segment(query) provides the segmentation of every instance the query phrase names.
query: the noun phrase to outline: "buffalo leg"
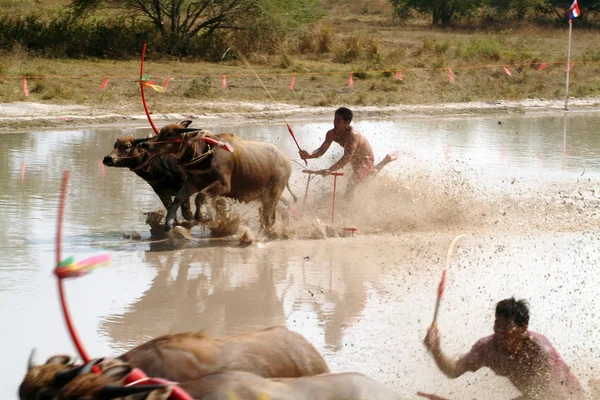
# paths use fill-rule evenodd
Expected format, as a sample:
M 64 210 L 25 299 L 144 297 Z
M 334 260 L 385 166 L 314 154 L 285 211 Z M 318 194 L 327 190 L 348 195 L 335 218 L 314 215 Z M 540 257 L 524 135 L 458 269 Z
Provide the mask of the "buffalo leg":
M 165 220 L 165 231 L 169 231 L 172 229 L 174 220 L 175 220 L 177 211 L 187 200 L 189 205 L 189 198 L 197 191 L 196 187 L 190 180 L 186 180 L 183 186 L 175 197 L 173 204 L 169 208 Z

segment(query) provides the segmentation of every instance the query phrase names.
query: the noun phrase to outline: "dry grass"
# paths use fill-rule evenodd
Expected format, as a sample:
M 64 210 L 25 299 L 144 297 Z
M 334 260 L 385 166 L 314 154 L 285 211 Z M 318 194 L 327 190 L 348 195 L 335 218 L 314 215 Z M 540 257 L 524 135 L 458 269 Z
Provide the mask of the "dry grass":
M 564 95 L 567 29 L 529 28 L 493 33 L 470 31 L 432 29 L 423 22 L 400 26 L 394 25 L 383 1 L 350 1 L 350 6 L 342 10 L 331 1 L 329 5 L 330 16 L 306 33 L 277 47 L 273 54 L 249 56 L 251 65 L 260 75 L 270 93 L 266 93 L 248 65 L 243 62 L 220 64 L 161 60 L 149 52 L 145 70 L 161 85 L 167 76 L 173 77 L 165 94 L 153 93 L 148 95 L 151 108 L 162 112 L 189 111 L 195 100 L 271 102 L 269 94 L 277 101 L 310 106 L 411 104 L 424 103 L 505 100 L 528 98 L 555 98 Z M 140 111 L 139 90 L 139 61 L 73 60 L 34 59 L 19 51 L 0 56 L 0 88 L 3 102 L 25 101 L 22 88 L 22 76 L 44 76 L 48 78 L 28 78 L 29 96 L 26 100 L 63 104 L 78 104 Z M 570 78 L 570 94 L 577 97 L 600 95 L 600 56 L 594 44 L 600 42 L 600 33 L 575 29 L 573 35 L 572 59 L 589 61 L 576 63 Z M 456 77 L 454 86 L 448 82 L 448 67 L 452 68 Z M 108 88 L 101 92 L 100 86 L 104 77 L 110 77 Z M 393 79 L 396 70 L 403 70 L 403 81 Z M 354 87 L 348 87 L 349 72 L 354 72 Z M 294 90 L 288 90 L 292 74 L 296 74 Z M 536 68 L 542 61 L 550 63 L 542 72 Z M 508 77 L 501 68 L 505 64 L 514 73 Z M 221 89 L 222 75 L 226 75 L 228 87 Z M 364 8 L 368 5 L 370 13 L 364 14 Z

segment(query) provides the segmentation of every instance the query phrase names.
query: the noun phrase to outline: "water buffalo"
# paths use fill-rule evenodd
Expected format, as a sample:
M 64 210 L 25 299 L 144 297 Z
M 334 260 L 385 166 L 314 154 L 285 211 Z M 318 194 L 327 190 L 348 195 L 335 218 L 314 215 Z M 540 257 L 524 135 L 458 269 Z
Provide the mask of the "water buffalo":
M 103 164 L 107 166 L 128 168 L 148 183 L 159 197 L 162 203 L 167 210 L 173 205 L 172 197 L 180 191 L 187 176 L 183 168 L 179 165 L 174 157 L 170 155 L 158 156 L 153 156 L 149 154 L 140 147 L 140 143 L 147 139 L 137 139 L 132 135 L 127 135 L 116 139 L 113 150 L 110 154 L 104 157 Z M 185 220 L 193 220 L 193 215 L 188 197 L 181 205 L 182 215 Z
M 343 373 L 326 373 L 309 377 L 268 379 L 253 373 L 241 371 L 226 371 L 212 373 L 195 380 L 176 384 L 190 397 L 197 400 L 225 400 L 229 399 L 246 400 L 268 399 L 273 400 L 308 400 L 317 399 L 340 400 L 399 400 L 400 396 L 389 388 L 362 374 L 353 372 Z M 61 400 L 92 399 L 122 398 L 131 399 L 134 393 L 143 393 L 147 395 L 146 399 L 165 400 L 169 398 L 174 387 L 167 382 L 164 386 L 154 384 L 148 385 L 142 382 L 133 386 L 123 386 L 122 382 L 131 371 L 129 365 L 123 364 L 106 368 L 101 375 L 89 374 L 79 376 L 61 390 L 57 399 Z
M 199 211 L 207 196 L 222 196 L 246 203 L 257 200 L 262 203 L 260 220 L 261 230 L 269 231 L 275 222 L 275 210 L 284 189 L 288 184 L 291 173 L 291 162 L 275 145 L 265 142 L 242 140 L 234 134 L 230 133 L 215 134 L 208 131 L 188 128 L 192 121 L 185 120 L 175 124 L 170 124 L 163 127 L 159 134 L 142 143 L 144 149 L 157 154 L 172 154 L 185 169 L 188 175 L 183 187 L 176 196 L 172 206 L 168 210 L 165 222 L 165 230 L 170 230 L 178 208 L 192 195 L 196 192 L 196 219 L 200 219 Z M 232 148 L 231 152 L 206 142 L 226 144 Z
M 150 377 L 157 377 L 179 382 L 194 380 L 216 371 L 237 370 L 252 372 L 265 377 L 296 377 L 313 375 L 330 372 L 326 362 L 314 347 L 301 335 L 289 330 L 283 326 L 275 326 L 256 331 L 215 339 L 203 333 L 185 333 L 166 335 L 153 339 L 119 356 L 117 360 L 141 369 Z M 21 400 L 38 400 L 30 395 L 41 391 L 51 393 L 56 391 L 55 375 L 49 372 L 41 379 L 39 372 L 39 368 L 30 363 L 30 368 L 21 386 Z

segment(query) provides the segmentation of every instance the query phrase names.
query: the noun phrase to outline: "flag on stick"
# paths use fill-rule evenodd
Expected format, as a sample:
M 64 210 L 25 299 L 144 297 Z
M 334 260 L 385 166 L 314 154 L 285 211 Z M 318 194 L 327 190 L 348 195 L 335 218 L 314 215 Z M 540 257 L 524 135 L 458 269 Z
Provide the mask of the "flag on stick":
M 292 75 L 290 84 L 289 85 L 288 90 L 293 90 L 295 83 L 295 75 Z
M 108 82 L 108 78 L 106 77 L 105 77 L 101 85 L 101 88 L 99 89 L 104 90 L 107 86 Z
M 578 0 L 573 0 L 572 5 L 571 3 L 569 17 L 570 21 L 575 18 L 580 16 L 581 15 L 580 10 L 578 4 Z
M 512 76 L 512 72 L 504 65 L 503 67 L 504 71 L 507 75 Z
M 572 68 L 573 67 L 575 62 L 570 62 L 567 67 L 566 66 L 565 72 L 569 72 Z
M 449 69 L 448 67 L 448 74 L 449 82 L 452 84 L 454 84 L 455 80 L 455 77 L 453 72 L 450 67 Z
M 27 79 L 26 77 L 25 77 L 24 76 L 23 85 L 23 92 L 25 97 L 28 97 Z
M 348 87 L 353 87 L 353 73 L 350 73 L 348 81 Z
M 402 71 L 400 70 L 395 73 L 395 78 L 401 81 L 403 80 L 403 78 Z
M 227 82 L 226 75 L 222 75 L 222 87 L 223 89 L 227 88 Z
M 543 63 L 538 66 L 538 70 L 543 70 L 548 64 L 549 63 L 545 62 Z

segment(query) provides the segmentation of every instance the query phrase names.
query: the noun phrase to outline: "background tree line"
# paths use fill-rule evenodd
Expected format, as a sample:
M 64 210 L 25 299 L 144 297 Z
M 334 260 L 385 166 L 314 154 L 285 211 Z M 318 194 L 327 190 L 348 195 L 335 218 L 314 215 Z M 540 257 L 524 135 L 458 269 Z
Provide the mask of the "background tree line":
M 272 53 L 280 44 L 300 36 L 311 26 L 327 15 L 328 0 L 71 0 L 63 8 L 49 16 L 34 12 L 24 15 L 7 12 L 0 14 L 0 49 L 10 51 L 20 48 L 33 55 L 50 57 L 127 59 L 138 57 L 142 42 L 152 43 L 151 50 L 166 56 L 199 58 L 209 61 L 218 61 L 256 52 Z M 522 23 L 558 24 L 568 21 L 569 0 L 389 0 L 394 23 L 401 24 L 425 17 L 434 26 L 463 28 L 500 26 L 504 27 Z M 582 0 L 579 5 L 583 15 L 577 21 L 589 27 L 597 27 L 599 22 L 600 0 Z M 363 12 L 368 14 L 370 0 L 365 0 Z

